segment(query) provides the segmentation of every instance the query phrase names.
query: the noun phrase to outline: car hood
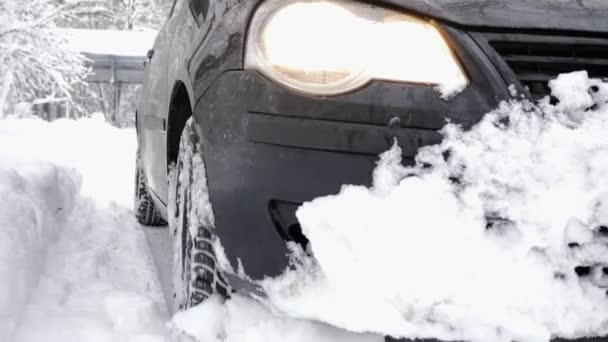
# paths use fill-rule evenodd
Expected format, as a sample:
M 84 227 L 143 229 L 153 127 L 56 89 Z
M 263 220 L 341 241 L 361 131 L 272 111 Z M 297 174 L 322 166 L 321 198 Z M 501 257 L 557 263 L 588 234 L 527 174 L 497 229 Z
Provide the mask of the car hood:
M 386 2 L 436 18 L 463 25 L 496 28 L 554 29 L 599 32 L 608 32 L 608 0 L 385 0 Z

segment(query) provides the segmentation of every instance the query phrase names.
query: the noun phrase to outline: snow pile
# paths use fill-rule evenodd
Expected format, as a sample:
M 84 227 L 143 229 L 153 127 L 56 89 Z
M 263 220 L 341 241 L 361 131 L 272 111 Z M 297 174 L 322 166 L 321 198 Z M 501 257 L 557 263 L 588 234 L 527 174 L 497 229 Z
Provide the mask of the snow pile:
M 20 327 L 14 337 L 14 342 L 44 342 L 49 341 L 76 342 L 89 341 L 160 342 L 167 341 L 168 333 L 165 324 L 168 317 L 159 283 L 145 238 L 130 211 L 112 205 L 106 208 L 97 206 L 92 200 L 81 199 L 56 242 L 50 246 L 40 281 L 21 319 Z
M 48 243 L 56 238 L 57 232 L 73 209 L 80 183 L 79 177 L 73 173 L 46 163 L 36 163 L 21 166 L 17 169 L 0 167 L 0 248 L 0 279 L 5 280 L 0 282 L 0 341 L 7 341 L 14 330 L 25 305 L 38 280 Z
M 104 203 L 114 202 L 131 209 L 133 201 L 135 158 L 137 143 L 135 130 L 116 128 L 106 123 L 103 114 L 96 114 L 89 118 L 77 120 L 61 119 L 49 123 L 38 119 L 5 119 L 0 122 L 0 146 L 7 147 L 0 150 L 0 164 L 14 165 L 25 160 L 38 160 L 49 161 L 63 167 L 76 170 L 83 175 L 82 194 L 94 198 L 97 202 Z
M 325 324 L 311 321 L 301 320 L 278 316 L 274 314 L 255 300 L 237 295 L 223 303 L 219 297 L 212 297 L 206 302 L 188 311 L 179 313 L 173 319 L 174 328 L 179 331 L 202 342 L 307 342 L 311 341 L 320 342 L 383 342 L 384 338 L 378 335 L 366 334 L 356 334 L 334 328 Z
M 354 331 L 385 333 L 397 337 L 484 341 L 546 341 L 555 336 L 570 338 L 608 334 L 608 138 L 608 84 L 588 78 L 585 71 L 561 76 L 549 84 L 559 104 L 546 98 L 537 106 L 523 100 L 504 103 L 467 133 L 451 123 L 444 128 L 445 139 L 442 144 L 421 149 L 415 167 L 403 167 L 398 146 L 383 154 L 374 175 L 374 187 L 344 186 L 338 195 L 325 197 L 303 205 L 297 213 L 314 259 L 302 252 L 293 254 L 295 269 L 263 283 L 269 294 L 269 303 L 291 316 L 318 320 Z
M 60 120 L 50 123 L 38 120 L 0 120 L 0 207 L 0 316 L 0 341 L 28 342 L 45 341 L 79 342 L 96 341 L 167 341 L 168 333 L 165 324 L 168 318 L 159 283 L 145 237 L 131 212 L 136 139 L 134 129 L 116 129 L 105 123 L 102 117 L 97 116 L 90 119 L 75 120 Z
M 461 93 L 467 88 L 468 84 L 466 83 L 448 83 L 446 84 L 436 85 L 435 89 L 439 94 L 441 99 L 448 101 L 454 98 Z

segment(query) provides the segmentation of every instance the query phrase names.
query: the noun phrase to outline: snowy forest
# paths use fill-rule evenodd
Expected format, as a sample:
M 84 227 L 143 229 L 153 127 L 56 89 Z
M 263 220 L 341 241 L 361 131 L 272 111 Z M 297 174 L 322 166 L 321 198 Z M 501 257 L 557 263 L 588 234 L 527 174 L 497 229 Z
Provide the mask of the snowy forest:
M 49 120 L 65 116 L 77 118 L 101 112 L 105 115 L 108 121 L 117 126 L 129 126 L 133 124 L 135 100 L 140 86 L 136 84 L 125 84 L 121 86 L 118 114 L 112 114 L 109 109 L 117 93 L 112 90 L 115 85 L 107 83 L 87 83 L 87 76 L 91 73 L 90 61 L 78 51 L 69 48 L 65 28 L 104 30 L 158 30 L 170 10 L 172 2 L 165 0 L 37 0 L 33 1 L 11 0 L 2 0 L 0 4 L 0 84 L 0 118 L 8 116 L 25 117 L 33 115 Z M 54 104 L 59 104 L 64 112 L 50 114 L 47 108 Z

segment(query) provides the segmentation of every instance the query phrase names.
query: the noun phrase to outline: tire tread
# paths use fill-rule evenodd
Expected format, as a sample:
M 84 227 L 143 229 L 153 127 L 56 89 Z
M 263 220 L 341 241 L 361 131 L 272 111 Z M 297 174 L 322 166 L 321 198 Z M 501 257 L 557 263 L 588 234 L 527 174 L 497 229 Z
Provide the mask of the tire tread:
M 142 169 L 139 151 L 137 154 L 135 182 L 135 198 L 134 211 L 136 218 L 140 224 L 147 226 L 164 226 L 168 224 L 161 215 L 152 199 L 148 193 L 147 189 L 147 185 L 142 174 Z

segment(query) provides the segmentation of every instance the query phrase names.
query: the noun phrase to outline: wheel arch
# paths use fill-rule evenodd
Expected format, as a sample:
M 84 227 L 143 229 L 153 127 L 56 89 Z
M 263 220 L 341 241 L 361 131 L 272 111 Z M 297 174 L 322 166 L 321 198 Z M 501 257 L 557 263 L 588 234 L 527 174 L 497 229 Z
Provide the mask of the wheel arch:
M 188 120 L 192 115 L 193 111 L 190 94 L 189 93 L 185 83 L 177 80 L 172 91 L 167 124 L 167 159 L 167 171 L 169 171 L 170 166 L 177 161 L 181 134 Z

